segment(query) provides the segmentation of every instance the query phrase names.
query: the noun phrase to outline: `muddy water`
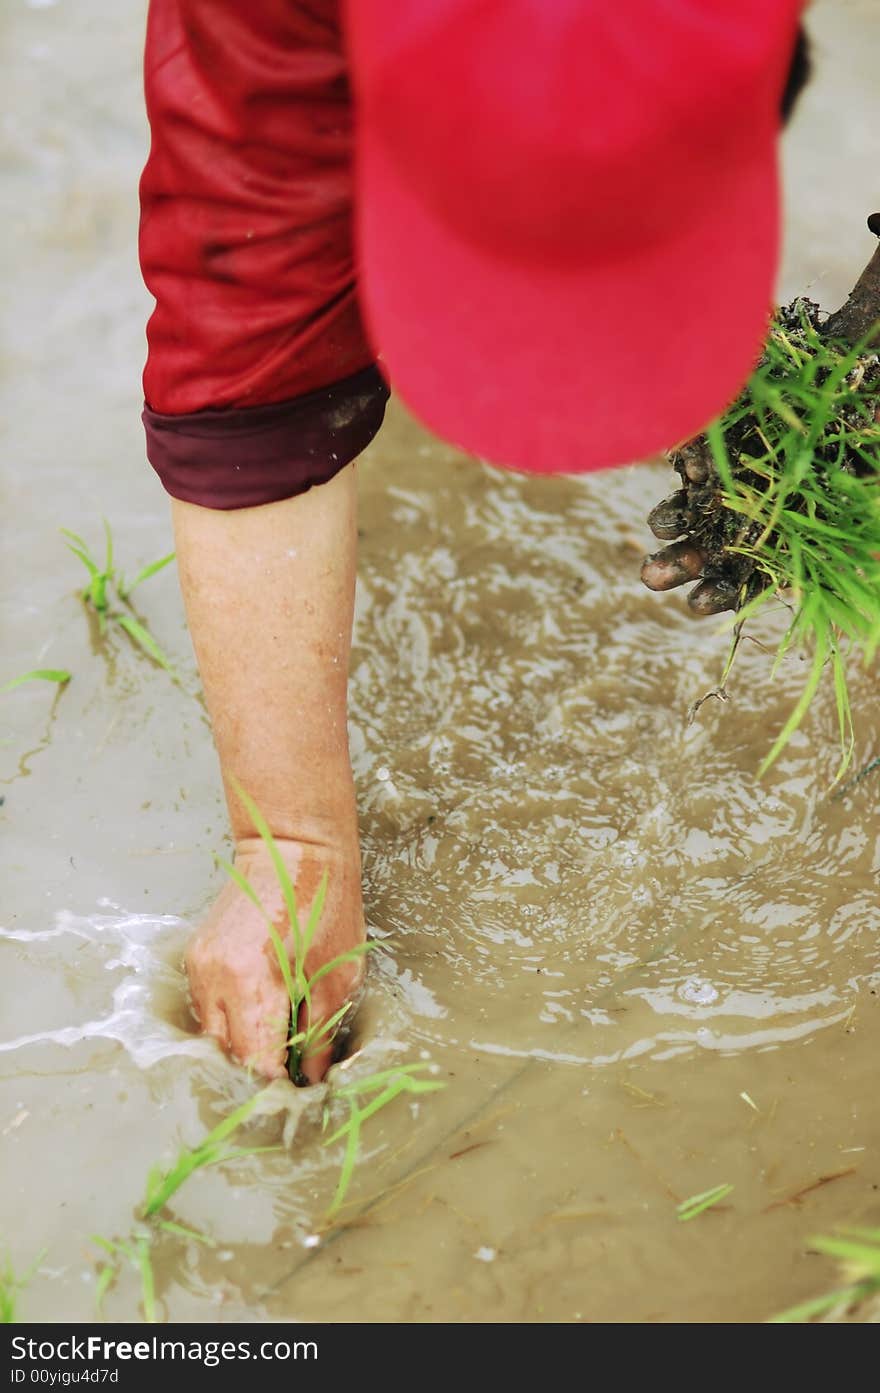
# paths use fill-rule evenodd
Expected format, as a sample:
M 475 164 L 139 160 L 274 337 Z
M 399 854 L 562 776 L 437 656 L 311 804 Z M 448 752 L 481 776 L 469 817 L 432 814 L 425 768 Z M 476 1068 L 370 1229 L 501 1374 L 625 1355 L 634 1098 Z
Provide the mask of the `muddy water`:
M 391 1107 L 369 1123 L 343 1223 L 322 1227 L 341 1154 L 321 1147 L 322 1090 L 272 1089 L 264 1116 L 245 1136 L 282 1149 L 194 1176 L 173 1200 L 174 1218 L 213 1237 L 213 1249 L 167 1234 L 153 1252 L 161 1310 L 170 1319 L 753 1321 L 833 1283 L 833 1266 L 804 1249 L 809 1236 L 841 1221 L 880 1223 L 878 831 L 876 782 L 837 802 L 827 796 L 836 763 L 832 702 L 826 692 L 772 774 L 758 784 L 754 771 L 797 694 L 805 667 L 795 655 L 774 681 L 759 647 L 744 646 L 725 706 L 709 701 L 688 727 L 687 707 L 717 682 L 727 642 L 712 626 L 690 620 L 679 598 L 648 595 L 637 580 L 646 513 L 670 482 L 657 464 L 581 480 L 527 480 L 493 471 L 430 439 L 397 408 L 361 467 L 363 537 L 350 722 L 362 818 L 368 921 L 378 944 L 346 1079 L 403 1060 L 434 1060 L 445 1091 Z M 4 11 L 5 508 L 2 677 L 40 666 L 69 667 L 75 679 L 61 695 L 34 685 L 2 697 L 3 842 L 0 1228 L 18 1270 L 46 1251 L 20 1308 L 32 1320 L 92 1317 L 96 1269 L 89 1234 L 129 1234 L 150 1164 L 193 1142 L 251 1091 L 245 1076 L 193 1033 L 180 966 L 181 945 L 220 881 L 211 859 L 226 835 L 219 785 L 172 573 L 144 588 L 140 611 L 181 667 L 180 688 L 121 643 L 98 648 L 74 593 L 80 577 L 56 530 L 67 525 L 96 541 L 104 514 L 129 571 L 170 548 L 166 502 L 145 465 L 137 413 L 146 301 L 134 264 L 135 184 L 144 149 L 138 68 L 142 6 L 129 0 L 8 1 Z M 880 21 L 872 4 L 836 2 L 815 8 L 820 73 L 786 142 L 789 219 L 782 293 L 805 287 L 833 307 L 871 251 L 863 215 L 880 204 L 875 145 Z M 861 763 L 880 752 L 875 678 L 853 672 Z M 735 1187 L 724 1205 L 686 1225 L 676 1221 L 676 1202 L 724 1181 Z M 111 1320 L 139 1317 L 138 1281 L 125 1272 L 106 1303 Z

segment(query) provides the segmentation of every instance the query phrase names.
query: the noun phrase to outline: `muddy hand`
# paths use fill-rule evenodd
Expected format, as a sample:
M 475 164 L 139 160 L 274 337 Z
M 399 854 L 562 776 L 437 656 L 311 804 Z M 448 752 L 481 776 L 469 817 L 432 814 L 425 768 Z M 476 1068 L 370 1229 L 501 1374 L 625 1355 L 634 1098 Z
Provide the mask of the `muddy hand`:
M 690 529 L 692 493 L 709 487 L 712 469 L 703 441 L 696 440 L 671 453 L 670 460 L 678 471 L 685 486 L 655 506 L 648 518 L 648 524 L 657 538 L 671 544 L 646 557 L 641 567 L 641 579 L 648 588 L 655 591 L 666 591 L 698 580 L 688 597 L 688 605 L 695 615 L 705 616 L 736 608 L 738 590 L 735 578 L 726 576 L 715 567 L 711 575 L 705 575 L 708 556 Z
M 229 1054 L 266 1077 L 282 1077 L 286 1071 L 287 1043 L 291 1028 L 289 999 L 266 924 L 256 907 L 232 881 L 225 886 L 191 941 L 185 958 L 194 1011 L 204 1031 L 214 1037 Z M 296 888 L 300 918 L 304 921 L 323 874 L 328 873 L 328 888 L 323 914 L 306 962 L 306 976 L 312 976 L 328 961 L 364 940 L 358 858 L 327 849 L 279 840 L 278 844 Z M 281 890 L 266 849 L 257 839 L 239 842 L 234 860 L 238 870 L 248 879 L 292 955 L 293 945 Z M 320 980 L 312 994 L 311 1024 L 320 1024 L 351 999 L 363 976 L 361 960 L 343 965 Z M 333 1059 L 332 1039 L 302 1061 L 302 1071 L 308 1082 L 320 1081 Z M 301 1007 L 299 1029 L 308 1025 Z
M 702 616 L 717 614 L 736 607 L 737 586 L 719 577 L 700 579 L 706 563 L 705 554 L 692 538 L 686 536 L 646 558 L 641 567 L 641 579 L 648 588 L 655 591 L 663 591 L 675 588 L 694 580 L 700 580 L 688 595 L 688 605 L 695 614 Z M 657 506 L 663 508 L 665 503 Z

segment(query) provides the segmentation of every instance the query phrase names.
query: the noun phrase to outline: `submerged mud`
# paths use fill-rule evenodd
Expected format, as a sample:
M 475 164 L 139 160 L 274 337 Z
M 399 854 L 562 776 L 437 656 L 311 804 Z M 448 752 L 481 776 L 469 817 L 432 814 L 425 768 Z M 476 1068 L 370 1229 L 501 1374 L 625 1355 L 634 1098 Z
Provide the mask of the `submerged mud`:
M 397 1103 L 365 1125 L 363 1154 L 340 1220 L 324 1225 L 342 1151 L 321 1146 L 324 1090 L 278 1086 L 243 1140 L 281 1148 L 194 1175 L 172 1200 L 173 1218 L 212 1237 L 212 1249 L 166 1233 L 153 1252 L 161 1315 L 173 1320 L 756 1321 L 835 1283 L 833 1263 L 806 1252 L 807 1239 L 839 1222 L 880 1224 L 877 881 L 880 858 L 874 775 L 838 801 L 829 796 L 838 757 L 832 692 L 826 691 L 765 780 L 754 774 L 802 686 L 803 660 L 794 653 L 774 680 L 766 653 L 745 644 L 729 687 L 732 704 L 706 703 L 689 726 L 688 708 L 718 680 L 728 640 L 673 599 L 645 592 L 637 568 L 650 537 L 642 519 L 669 476 L 651 464 L 582 479 L 529 479 L 492 470 L 427 437 L 398 406 L 360 466 L 362 538 L 351 712 L 369 927 L 378 943 L 343 1080 L 403 1061 L 434 1060 L 445 1091 Z M 179 687 L 124 643 L 94 654 L 59 525 L 97 539 L 104 513 L 130 570 L 168 549 L 166 502 L 142 461 L 137 392 L 145 302 L 134 265 L 134 187 L 144 142 L 137 68 L 141 6 L 91 3 L 14 11 L 6 158 L 13 173 L 15 242 L 8 390 L 18 405 L 4 457 L 18 521 L 4 548 L 2 678 L 40 665 L 75 673 L 64 693 L 26 687 L 4 697 L 1 754 L 4 892 L 0 949 L 6 986 L 0 1033 L 0 1128 L 4 1158 L 0 1235 L 19 1271 L 46 1252 L 20 1304 L 23 1319 L 92 1319 L 97 1265 L 89 1235 L 127 1235 L 151 1164 L 196 1141 L 253 1090 L 246 1076 L 194 1032 L 180 966 L 185 937 L 221 881 L 211 862 L 225 835 L 220 788 L 172 574 L 143 588 L 142 613 L 184 675 Z M 814 9 L 826 56 L 790 138 L 791 291 L 822 272 L 821 297 L 837 304 L 864 258 L 862 246 L 824 245 L 809 216 L 816 186 L 858 228 L 879 29 L 869 4 Z M 875 676 L 852 672 L 861 764 L 880 747 Z M 139 1282 L 126 1270 L 105 1303 L 109 1320 L 139 1317 Z M 676 1204 L 723 1181 L 735 1187 L 722 1205 L 683 1225 Z M 851 111 L 831 139 L 824 107 L 841 101 L 844 79 Z M 766 619 L 770 647 L 786 619 Z

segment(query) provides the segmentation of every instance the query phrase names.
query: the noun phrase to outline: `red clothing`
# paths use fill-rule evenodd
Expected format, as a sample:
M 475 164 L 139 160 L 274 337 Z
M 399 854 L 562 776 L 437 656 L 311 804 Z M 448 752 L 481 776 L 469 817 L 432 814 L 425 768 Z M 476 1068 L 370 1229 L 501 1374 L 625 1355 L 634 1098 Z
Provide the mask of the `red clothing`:
M 362 373 L 374 360 L 358 312 L 352 242 L 351 106 L 336 0 L 151 0 L 146 37 L 145 89 L 153 142 L 141 183 L 140 256 L 143 276 L 157 303 L 147 329 L 149 351 L 144 377 L 148 455 L 173 495 L 214 507 L 241 507 L 289 496 L 328 477 L 362 450 L 380 424 L 388 392 L 375 370 Z M 283 404 L 250 417 L 237 408 L 263 408 Z
M 632 0 L 628 7 L 521 0 L 347 0 L 348 46 L 357 78 L 360 244 L 369 317 L 407 401 L 446 438 L 497 462 L 537 471 L 593 469 L 637 458 L 694 431 L 733 394 L 757 353 L 771 295 L 778 225 L 776 152 L 780 99 L 803 0 L 714 0 Z M 144 381 L 148 455 L 173 496 L 212 507 L 241 508 L 291 496 L 331 477 L 362 450 L 381 424 L 387 394 L 360 318 L 353 244 L 353 123 L 340 0 L 150 0 L 145 69 L 152 144 L 142 183 L 141 263 L 155 300 Z M 638 412 L 630 410 L 631 381 L 642 381 Z
M 144 279 L 158 302 L 148 325 L 149 354 L 144 381 L 146 402 L 159 413 L 189 413 L 208 407 L 261 405 L 300 395 L 352 374 L 373 361 L 357 308 L 351 234 L 351 112 L 336 0 L 150 0 L 144 81 L 153 141 L 141 184 L 140 256 Z

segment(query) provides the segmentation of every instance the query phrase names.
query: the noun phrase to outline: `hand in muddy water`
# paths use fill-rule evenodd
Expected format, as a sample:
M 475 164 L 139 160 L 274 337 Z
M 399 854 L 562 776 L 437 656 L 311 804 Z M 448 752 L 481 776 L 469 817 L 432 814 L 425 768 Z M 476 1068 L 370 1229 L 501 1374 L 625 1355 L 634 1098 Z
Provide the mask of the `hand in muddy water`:
M 688 596 L 689 609 L 699 617 L 737 608 L 738 580 L 733 574 L 725 574 L 723 565 L 716 562 L 707 575 L 707 554 L 688 527 L 692 515 L 692 495 L 702 490 L 711 492 L 712 466 L 705 443 L 698 438 L 670 453 L 670 460 L 679 472 L 684 486 L 657 505 L 648 516 L 648 523 L 656 538 L 672 543 L 645 558 L 641 570 L 641 580 L 652 591 L 666 591 L 694 581 L 698 582 Z
M 289 999 L 263 916 L 230 879 L 193 936 L 186 953 L 186 966 L 194 1012 L 204 1032 L 214 1037 L 234 1058 L 270 1078 L 285 1076 L 290 1007 Z M 299 915 L 303 924 L 325 871 L 328 875 L 326 902 L 304 967 L 309 978 L 324 964 L 364 940 L 359 857 L 355 847 L 353 853 L 276 839 L 296 890 Z M 292 956 L 293 946 L 282 891 L 263 841 L 249 839 L 238 842 L 233 863 L 254 889 Z M 344 964 L 322 978 L 311 993 L 313 1025 L 327 1019 L 355 995 L 363 978 L 363 960 Z M 310 1083 L 321 1081 L 335 1054 L 332 1045 L 303 1059 L 302 1072 Z M 298 1029 L 306 1025 L 302 1006 Z

